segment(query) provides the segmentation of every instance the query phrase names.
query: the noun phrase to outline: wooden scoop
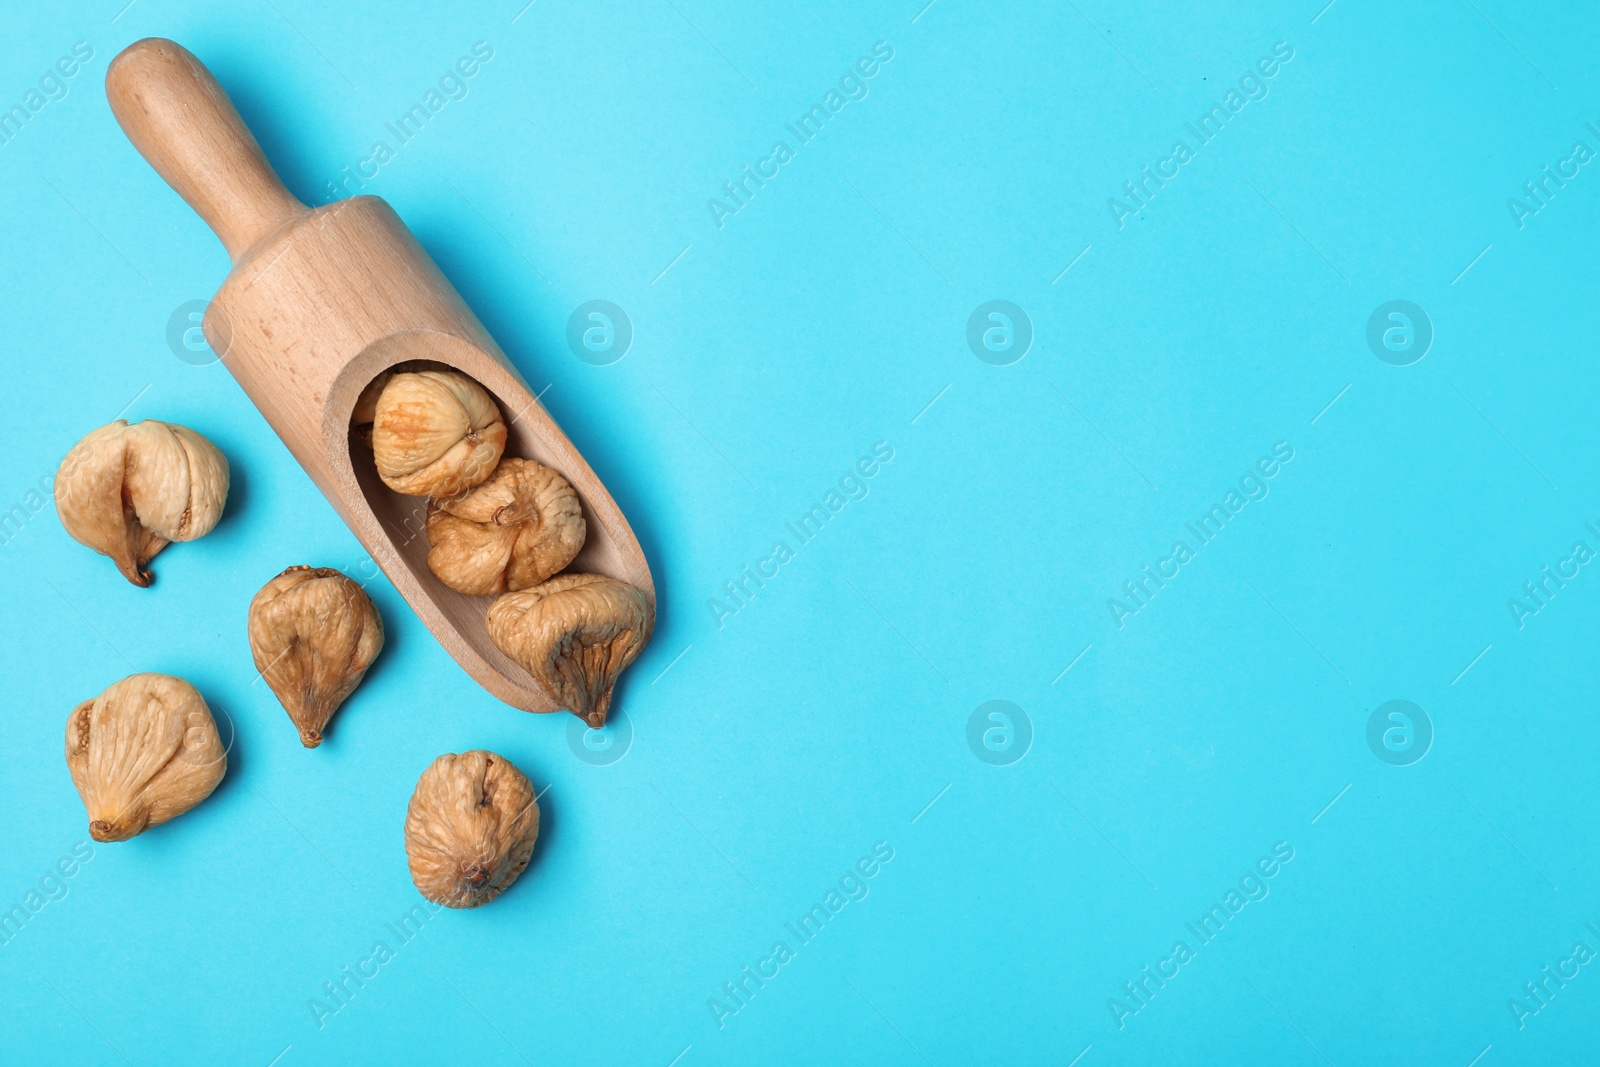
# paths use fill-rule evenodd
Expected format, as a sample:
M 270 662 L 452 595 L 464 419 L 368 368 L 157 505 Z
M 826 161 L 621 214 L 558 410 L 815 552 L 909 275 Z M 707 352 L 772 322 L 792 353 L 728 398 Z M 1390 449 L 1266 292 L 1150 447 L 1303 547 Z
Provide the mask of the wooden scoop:
M 500 652 L 486 633 L 485 616 L 491 600 L 458 595 L 435 578 L 426 565 L 426 500 L 398 495 L 381 483 L 370 455 L 350 440 L 352 409 L 364 387 L 383 371 L 405 361 L 427 360 L 474 378 L 496 399 L 509 430 L 505 454 L 535 460 L 565 475 L 582 500 L 588 540 L 570 569 L 614 577 L 641 589 L 654 607 L 655 591 L 646 559 L 629 525 L 597 476 L 537 401 L 521 376 L 389 205 L 380 198 L 364 195 L 310 210 L 286 190 L 223 90 L 196 57 L 173 41 L 151 37 L 127 47 L 107 69 L 107 94 L 113 113 L 136 149 L 214 230 L 232 257 L 234 267 L 211 303 L 202 326 L 209 342 L 281 439 L 438 641 L 479 684 L 505 703 L 534 713 L 561 710 L 524 669 Z

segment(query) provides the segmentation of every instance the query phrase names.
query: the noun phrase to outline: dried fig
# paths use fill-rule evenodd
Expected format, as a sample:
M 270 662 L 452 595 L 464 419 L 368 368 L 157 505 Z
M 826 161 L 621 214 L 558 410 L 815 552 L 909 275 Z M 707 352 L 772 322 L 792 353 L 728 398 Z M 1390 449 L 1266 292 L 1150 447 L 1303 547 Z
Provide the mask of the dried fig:
M 186 680 L 163 674 L 141 673 L 120 680 L 94 699 L 78 704 L 67 720 L 65 753 L 69 771 L 88 812 L 91 837 L 100 842 L 123 841 L 188 811 L 209 796 L 226 772 L 227 756 L 211 713 L 202 697 Z
M 489 477 L 501 457 L 508 431 L 495 404 L 483 388 L 466 376 L 450 371 L 423 370 L 394 374 L 379 393 L 373 411 L 372 444 L 376 468 L 384 483 L 397 492 L 436 499 L 456 495 Z
M 487 632 L 500 650 L 527 670 L 551 698 L 596 728 L 604 725 L 616 679 L 637 657 L 652 633 L 655 608 L 639 588 L 596 574 L 566 574 L 551 579 L 533 588 L 500 596 L 488 611 Z
M 147 563 L 171 542 L 193 540 L 210 531 L 221 516 L 229 488 L 229 467 L 223 454 L 203 436 L 183 426 L 150 420 L 131 425 L 121 419 L 88 433 L 64 457 L 55 481 L 54 494 L 62 525 L 75 540 L 112 559 L 125 577 L 136 586 L 147 587 L 153 581 Z
M 322 731 L 340 705 L 349 697 L 384 644 L 382 621 L 366 592 L 355 582 L 335 569 L 292 566 L 267 583 L 254 597 L 249 608 L 247 629 L 255 664 L 299 730 L 304 747 L 315 748 L 322 742 Z
M 576 491 L 558 472 L 527 459 L 504 458 L 490 479 L 455 499 L 430 502 L 425 532 L 432 547 L 426 559 L 430 570 L 447 586 L 466 595 L 493 595 L 536 586 L 569 564 L 583 546 L 587 530 Z
M 528 864 L 538 835 L 540 816 L 535 791 L 526 777 L 511 763 L 493 752 L 475 750 L 439 756 L 421 776 L 409 805 L 405 827 L 405 844 L 412 879 L 423 896 L 432 902 L 454 908 L 475 908 L 494 899 L 514 882 Z
M 391 370 L 380 374 L 369 383 L 358 397 L 351 416 L 351 432 L 360 442 L 368 447 L 372 447 L 372 432 L 376 414 L 377 400 L 395 372 Z

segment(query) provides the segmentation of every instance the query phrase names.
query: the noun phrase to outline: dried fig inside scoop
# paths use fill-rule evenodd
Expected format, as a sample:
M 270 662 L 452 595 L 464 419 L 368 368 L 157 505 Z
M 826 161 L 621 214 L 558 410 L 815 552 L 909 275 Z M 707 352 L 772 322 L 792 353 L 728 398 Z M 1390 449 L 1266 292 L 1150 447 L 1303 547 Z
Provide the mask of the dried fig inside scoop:
M 349 697 L 384 644 L 382 621 L 366 592 L 356 583 L 335 569 L 292 566 L 267 583 L 252 600 L 248 616 L 248 635 L 256 666 L 299 730 L 306 748 L 315 748 L 323 741 L 322 731 L 340 705 Z
M 90 432 L 70 450 L 59 468 L 53 493 L 64 529 L 77 541 L 112 559 L 125 577 L 136 586 L 148 587 L 153 579 L 145 565 L 170 542 L 195 540 L 210 531 L 221 516 L 229 488 L 229 467 L 223 454 L 203 436 L 183 426 L 150 420 L 131 425 L 121 419 Z
M 384 384 L 374 404 L 371 438 L 375 465 L 383 482 L 398 493 L 439 498 L 454 496 L 488 478 L 501 457 L 508 431 L 493 400 L 483 388 L 464 375 L 448 371 L 425 370 L 397 373 Z
M 202 696 L 186 681 L 169 675 L 144 673 L 128 676 L 73 710 L 67 721 L 65 754 L 71 776 L 87 810 L 92 838 L 104 842 L 125 840 L 186 812 L 208 797 L 226 773 L 227 757 L 214 720 Z
M 616 679 L 637 657 L 653 632 L 654 608 L 639 588 L 596 574 L 568 574 L 555 577 L 534 588 L 501 596 L 487 614 L 487 632 L 500 650 L 527 670 L 553 699 L 597 729 L 605 723 Z
M 505 758 L 485 750 L 439 756 L 422 775 L 410 802 L 405 825 L 405 843 L 412 879 L 426 899 L 451 908 L 473 908 L 491 901 L 513 883 L 528 865 L 538 833 L 540 820 L 535 791 L 526 777 Z
M 432 547 L 427 557 L 429 568 L 446 586 L 467 595 L 492 595 L 534 587 L 569 564 L 583 546 L 587 528 L 576 492 L 562 475 L 533 461 L 511 458 L 503 459 L 491 478 L 460 497 L 430 504 L 425 530 Z
M 375 378 L 365 387 L 355 403 L 350 422 L 351 431 L 357 440 L 369 448 L 372 447 L 373 424 L 376 417 L 376 407 L 378 398 L 396 371 L 390 370 L 382 373 Z

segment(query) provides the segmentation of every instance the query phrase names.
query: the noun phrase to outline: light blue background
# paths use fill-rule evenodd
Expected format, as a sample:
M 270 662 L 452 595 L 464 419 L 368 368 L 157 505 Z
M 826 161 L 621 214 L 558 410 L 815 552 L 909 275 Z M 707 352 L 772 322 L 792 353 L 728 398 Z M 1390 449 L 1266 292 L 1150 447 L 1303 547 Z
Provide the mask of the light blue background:
M 68 710 L 134 669 L 185 675 L 237 732 L 227 780 L 198 810 L 126 844 L 105 845 L 0 952 L 0 1060 L 10 1063 L 968 1064 L 1537 1064 L 1587 1061 L 1600 1034 L 1600 973 L 1590 964 L 1521 1028 L 1506 1002 L 1600 926 L 1595 648 L 1600 577 L 1587 568 L 1519 630 L 1506 602 L 1600 523 L 1595 246 L 1600 180 L 1589 165 L 1519 230 L 1506 202 L 1600 123 L 1596 16 L 1576 4 L 1474 0 L 1141 6 L 1097 0 L 774 5 L 707 0 L 434 4 L 96 2 L 2 6 L 0 105 L 11 106 L 78 40 L 95 49 L 87 69 L 0 149 L 5 387 L 0 393 L 0 510 L 22 505 L 80 435 L 122 414 L 190 424 L 230 456 L 235 490 L 216 532 L 159 556 L 153 589 L 135 590 L 40 509 L 0 548 L 6 725 L 0 745 L 0 904 L 19 902 L 87 830 L 60 752 Z M 294 192 L 311 201 L 479 40 L 495 57 L 369 185 L 406 219 L 605 480 L 641 537 L 661 594 L 657 633 L 618 697 L 636 733 L 620 763 L 591 767 L 567 747 L 567 716 L 532 717 L 496 703 L 457 669 L 382 578 L 371 584 L 390 643 L 319 751 L 307 752 L 251 665 L 243 614 L 257 587 L 294 562 L 358 570 L 366 557 L 221 366 L 178 360 L 164 338 L 173 309 L 213 293 L 229 266 L 220 244 L 123 139 L 101 88 L 108 59 L 146 34 L 175 37 L 213 67 Z M 490 908 L 438 915 L 320 1028 L 308 1003 L 416 904 L 400 833 L 414 781 L 438 753 L 496 749 L 548 790 L 535 864 Z M 868 88 L 719 230 L 706 204 L 881 39 L 895 50 Z M 1269 487 L 1119 631 L 1106 605 L 1280 440 L 1295 450 Z M 1121 230 L 1106 203 L 1281 40 L 1295 58 Z M 708 603 L 880 440 L 895 459 L 738 613 L 716 624 Z M 720 1030 L 709 1004 L 881 840 L 895 859 Z M 591 367 L 566 348 L 567 317 L 590 298 L 623 306 L 636 336 L 620 363 Z M 1395 768 L 1367 748 L 1367 716 L 1391 698 L 1417 702 L 1437 733 L 1423 761 Z M 1436 336 L 1421 362 L 1393 368 L 1366 347 L 1367 316 L 1392 298 L 1422 305 Z M 991 298 L 1024 307 L 1036 338 L 1020 363 L 991 367 L 966 347 L 967 316 Z M 995 698 L 1024 708 L 1035 736 L 1020 762 L 991 767 L 967 748 L 968 716 Z M 1279 841 L 1295 855 L 1209 946 L 1186 931 Z M 1107 1002 L 1182 938 L 1197 955 L 1119 1030 Z

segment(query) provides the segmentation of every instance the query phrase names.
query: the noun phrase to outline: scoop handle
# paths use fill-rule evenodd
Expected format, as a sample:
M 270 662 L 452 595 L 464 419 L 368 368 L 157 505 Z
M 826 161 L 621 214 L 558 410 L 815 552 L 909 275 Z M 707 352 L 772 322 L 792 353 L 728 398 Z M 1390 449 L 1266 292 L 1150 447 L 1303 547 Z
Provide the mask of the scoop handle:
M 113 113 L 132 144 L 160 175 L 211 226 L 236 264 L 265 235 L 308 209 L 285 188 L 232 103 L 208 69 L 184 47 L 164 38 L 147 38 L 130 45 L 111 62 L 106 75 L 106 93 Z

